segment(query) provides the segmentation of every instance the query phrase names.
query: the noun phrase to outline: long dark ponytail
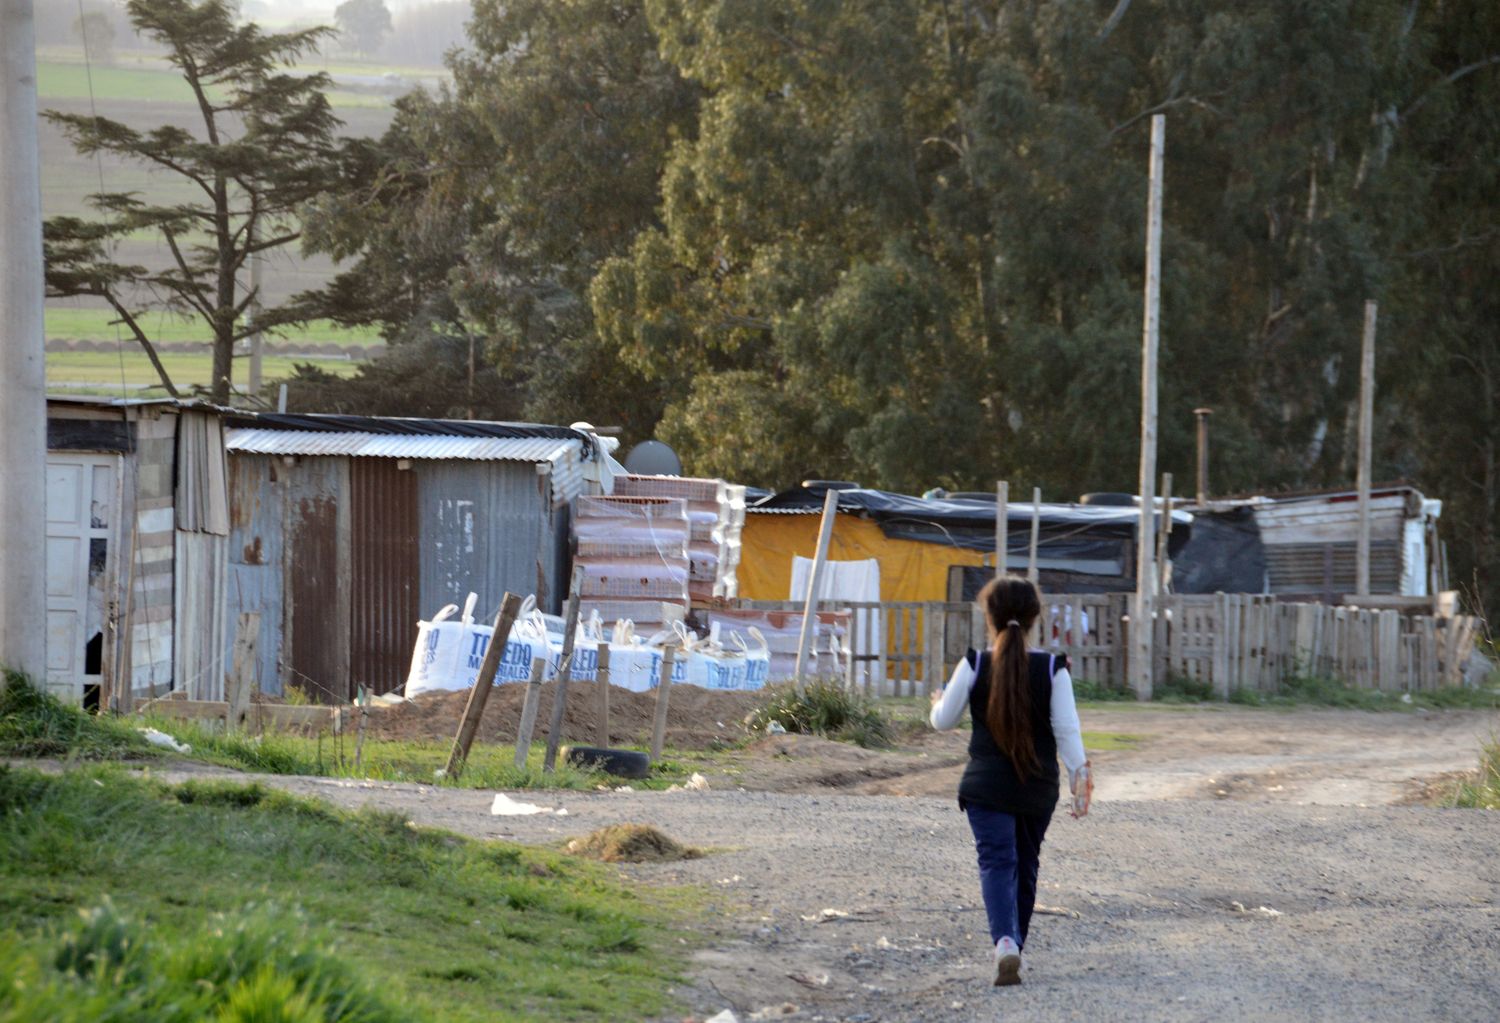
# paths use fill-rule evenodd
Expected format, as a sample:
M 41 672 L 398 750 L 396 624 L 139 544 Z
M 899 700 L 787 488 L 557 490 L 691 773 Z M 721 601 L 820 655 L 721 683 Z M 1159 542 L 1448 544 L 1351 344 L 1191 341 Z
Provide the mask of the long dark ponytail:
M 980 591 L 979 599 L 994 634 L 991 661 L 990 689 L 985 710 L 985 723 L 998 748 L 1007 756 L 1021 781 L 1041 768 L 1032 733 L 1033 708 L 1025 637 L 1040 614 L 1040 600 L 1036 587 L 1026 579 L 1006 574 L 993 580 Z

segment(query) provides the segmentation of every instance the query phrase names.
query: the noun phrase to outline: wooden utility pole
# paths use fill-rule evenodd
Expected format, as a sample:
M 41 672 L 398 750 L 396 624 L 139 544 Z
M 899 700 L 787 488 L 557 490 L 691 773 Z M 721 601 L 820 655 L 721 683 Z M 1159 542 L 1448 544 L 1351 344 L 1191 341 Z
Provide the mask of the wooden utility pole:
M 596 742 L 601 747 L 608 747 L 610 739 L 610 689 L 611 685 L 610 672 L 610 645 L 606 642 L 597 644 L 597 665 L 596 684 L 598 688 L 598 714 Z
M 44 283 L 33 0 L 0 0 L 0 331 L 0 535 L 0 666 L 28 674 L 38 686 L 46 685 L 46 654 L 45 361 L 43 305 Z M 0 691 L 5 687 L 5 674 L 0 671 Z
M 798 693 L 804 689 L 804 668 L 813 640 L 815 619 L 822 574 L 826 562 L 837 511 L 838 492 L 831 488 L 826 491 L 819 534 L 813 563 L 809 576 L 794 673 L 795 683 Z
M 264 335 L 259 329 L 249 337 L 250 356 L 247 385 L 250 397 L 258 399 L 262 386 Z M 258 250 L 252 252 L 249 258 L 250 268 L 250 289 L 252 297 L 249 312 L 252 322 L 259 318 L 262 306 L 260 295 L 262 284 L 262 252 Z M 251 246 L 255 244 L 255 234 L 252 227 L 250 235 Z
M 1363 598 L 1370 596 L 1370 502 L 1372 437 L 1373 433 L 1374 351 L 1377 317 L 1377 304 L 1373 299 L 1365 302 L 1360 373 L 1359 445 L 1357 475 L 1358 519 L 1356 575 L 1356 595 Z
M 1007 564 L 1009 486 L 1007 481 L 998 481 L 997 486 L 995 536 L 995 573 L 997 579 L 1006 573 Z
M 1153 551 L 1158 403 L 1157 370 L 1159 343 L 1159 316 L 1165 115 L 1155 114 L 1151 120 L 1146 267 L 1142 363 L 1142 392 L 1139 524 L 1137 550 L 1135 612 L 1130 631 L 1131 640 L 1130 677 L 1138 700 L 1150 700 L 1153 683 L 1153 626 L 1155 607 L 1154 557 Z
M 501 659 L 520 608 L 521 598 L 506 592 L 474 686 L 470 693 L 445 770 L 445 777 L 455 781 L 461 772 L 468 756 L 498 671 Z

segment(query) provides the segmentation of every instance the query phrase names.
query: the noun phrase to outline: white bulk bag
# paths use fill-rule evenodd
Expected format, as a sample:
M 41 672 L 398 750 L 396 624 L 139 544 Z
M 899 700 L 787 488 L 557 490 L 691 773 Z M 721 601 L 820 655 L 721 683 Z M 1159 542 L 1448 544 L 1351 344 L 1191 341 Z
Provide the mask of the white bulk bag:
M 418 621 L 418 636 L 404 694 L 409 698 L 423 692 L 461 689 L 473 685 L 472 677 L 465 683 L 462 668 L 476 594 L 470 593 L 460 620 L 449 620 L 459 607 L 452 604 L 446 605 L 429 621 Z

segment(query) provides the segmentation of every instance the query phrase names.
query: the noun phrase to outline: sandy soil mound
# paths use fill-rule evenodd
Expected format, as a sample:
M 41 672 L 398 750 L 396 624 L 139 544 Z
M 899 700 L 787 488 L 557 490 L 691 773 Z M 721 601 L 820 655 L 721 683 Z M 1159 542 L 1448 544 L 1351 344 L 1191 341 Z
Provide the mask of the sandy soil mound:
M 737 741 L 745 736 L 744 718 L 762 699 L 759 693 L 712 691 L 681 684 L 670 691 L 667 736 L 668 746 L 703 748 L 716 741 Z M 371 711 L 368 735 L 373 738 L 404 740 L 453 738 L 470 694 L 464 691 L 423 694 L 408 702 Z M 656 692 L 636 693 L 615 687 L 610 690 L 610 740 L 614 744 L 646 743 L 650 741 Z M 483 742 L 514 742 L 524 700 L 524 684 L 497 686 L 488 699 L 478 737 Z M 566 741 L 596 744 L 599 715 L 599 690 L 597 682 L 572 682 L 570 686 L 562 735 Z M 548 683 L 542 686 L 534 738 L 541 739 L 548 735 L 555 685 Z

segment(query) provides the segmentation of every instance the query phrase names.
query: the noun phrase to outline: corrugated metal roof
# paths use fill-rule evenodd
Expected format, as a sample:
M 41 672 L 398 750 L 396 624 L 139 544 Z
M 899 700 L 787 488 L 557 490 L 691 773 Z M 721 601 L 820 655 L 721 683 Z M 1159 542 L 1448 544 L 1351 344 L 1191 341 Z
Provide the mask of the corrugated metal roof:
M 232 453 L 305 456 L 344 456 L 444 460 L 507 461 L 549 465 L 554 500 L 563 504 L 582 493 L 586 486 L 581 439 L 473 437 L 424 434 L 385 434 L 244 428 L 226 430 L 226 449 Z
M 228 431 L 226 442 L 229 450 L 250 453 L 280 455 L 339 455 L 423 459 L 453 459 L 549 462 L 566 450 L 580 448 L 581 441 L 574 439 L 472 437 L 468 436 L 383 434 L 356 432 L 321 432 L 250 428 L 235 428 Z

